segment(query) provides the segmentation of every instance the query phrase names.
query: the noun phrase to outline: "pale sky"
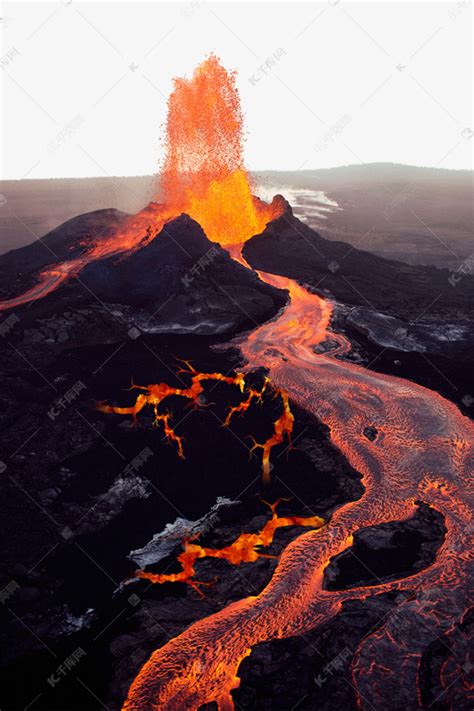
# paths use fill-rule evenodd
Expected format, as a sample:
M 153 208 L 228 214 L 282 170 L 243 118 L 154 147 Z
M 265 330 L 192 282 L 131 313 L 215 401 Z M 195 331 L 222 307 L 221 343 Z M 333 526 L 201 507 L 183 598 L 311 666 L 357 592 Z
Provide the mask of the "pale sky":
M 183 2 L 80 2 L 64 0 L 53 2 L 4 2 L 2 8 L 2 178 L 76 177 L 150 174 L 157 171 L 163 148 L 160 140 L 173 76 L 190 76 L 193 70 L 211 51 L 217 54 L 228 69 L 236 69 L 247 131 L 246 158 L 248 167 L 255 170 L 324 168 L 355 163 L 389 162 L 472 170 L 472 5 L 466 0 L 446 2 L 350 2 L 343 0 L 316 2 L 209 2 L 202 0 Z

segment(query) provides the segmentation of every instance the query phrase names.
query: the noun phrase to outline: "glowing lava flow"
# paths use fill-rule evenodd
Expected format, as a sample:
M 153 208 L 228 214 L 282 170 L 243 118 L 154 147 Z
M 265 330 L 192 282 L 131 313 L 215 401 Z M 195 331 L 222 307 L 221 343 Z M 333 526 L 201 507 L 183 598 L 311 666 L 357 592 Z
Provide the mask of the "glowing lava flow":
M 188 361 L 183 361 L 186 367 L 179 369 L 178 372 L 192 375 L 190 388 L 175 388 L 164 383 L 154 384 L 143 386 L 132 384 L 129 390 L 138 390 L 142 392 L 137 396 L 134 404 L 129 406 L 115 406 L 102 402 L 96 403 L 96 409 L 104 413 L 111 414 L 131 415 L 135 424 L 137 424 L 137 416 L 146 405 L 154 408 L 154 425 L 158 426 L 162 422 L 167 440 L 176 443 L 179 457 L 184 459 L 183 437 L 176 434 L 170 423 L 171 415 L 167 413 L 159 413 L 158 407 L 165 399 L 171 396 L 177 396 L 190 400 L 195 407 L 202 406 L 202 397 L 204 390 L 203 381 L 219 381 L 232 385 L 237 385 L 241 393 L 247 393 L 247 398 L 237 405 L 230 407 L 223 426 L 228 427 L 233 416 L 247 411 L 254 400 L 258 403 L 262 404 L 262 398 L 270 383 L 268 378 L 264 378 L 262 387 L 258 390 L 246 385 L 244 373 L 238 373 L 234 376 L 227 376 L 220 373 L 198 373 Z M 288 396 L 283 390 L 277 389 L 274 393 L 274 397 L 280 397 L 282 402 L 282 413 L 274 423 L 274 433 L 263 443 L 257 443 L 253 437 L 251 452 L 257 449 L 262 449 L 262 478 L 265 483 L 270 482 L 270 456 L 272 448 L 282 443 L 287 436 L 291 449 L 291 436 L 293 429 L 294 417 L 291 411 Z
M 286 392 L 280 389 L 278 392 L 282 399 L 283 409 L 282 415 L 274 422 L 274 434 L 263 443 L 258 443 L 253 439 L 253 444 L 251 451 L 258 449 L 262 449 L 262 470 L 263 474 L 262 478 L 264 483 L 270 483 L 270 455 L 273 447 L 282 443 L 286 435 L 291 448 L 291 435 L 294 423 L 294 417 L 291 411 L 288 396 Z
M 181 572 L 168 574 L 157 574 L 138 570 L 134 576 L 155 583 L 180 582 L 189 584 L 201 595 L 200 586 L 209 584 L 194 580 L 195 572 L 195 564 L 198 559 L 209 557 L 223 559 L 235 565 L 254 562 L 260 558 L 273 558 L 277 557 L 260 552 L 260 547 L 269 547 L 273 541 L 276 530 L 283 527 L 292 526 L 300 526 L 318 528 L 324 526 L 324 520 L 317 516 L 308 517 L 288 516 L 278 516 L 276 509 L 282 499 L 278 499 L 274 504 L 268 504 L 273 516 L 267 521 L 260 532 L 254 533 L 243 533 L 230 545 L 220 549 L 203 547 L 188 540 L 184 542 L 183 551 L 177 558 L 182 568 Z
M 112 256 L 127 255 L 157 237 L 169 221 L 185 212 L 200 223 L 209 239 L 224 244 L 240 243 L 263 230 L 267 223 L 282 213 L 283 205 L 277 198 L 269 205 L 253 196 L 251 179 L 244 166 L 243 153 L 243 120 L 234 73 L 223 68 L 216 56 L 212 55 L 197 67 L 191 79 L 176 79 L 168 103 L 165 144 L 165 156 L 161 176 L 161 202 L 152 202 L 139 213 L 128 217 L 120 228 L 110 230 L 82 241 L 83 253 L 70 260 L 47 267 L 37 276 L 35 284 L 25 293 L 0 302 L 0 311 L 12 308 L 46 296 L 72 276 L 78 276 L 83 268 L 90 262 Z
M 81 271 L 88 263 L 104 258 L 130 254 L 135 250 L 146 245 L 159 234 L 167 222 L 177 215 L 157 203 L 152 202 L 138 214 L 128 217 L 120 229 L 110 229 L 110 233 L 84 238 L 79 246 L 84 250 L 81 255 L 67 261 L 46 267 L 36 278 L 36 283 L 24 293 L 6 300 L 0 301 L 0 311 L 20 306 L 46 296 L 72 277 L 79 277 Z
M 239 344 L 250 368 L 257 365 L 267 367 L 272 381 L 288 392 L 291 398 L 330 427 L 332 441 L 363 476 L 364 497 L 341 507 L 322 530 L 301 535 L 284 550 L 270 583 L 258 596 L 243 599 L 196 623 L 153 653 L 133 682 L 123 709 L 127 711 L 175 710 L 193 708 L 214 701 L 223 710 L 233 709 L 231 690 L 239 685 L 238 670 L 241 661 L 261 642 L 305 632 L 333 618 L 344 601 L 394 590 L 410 590 L 364 639 L 353 657 L 352 674 L 360 708 L 422 709 L 419 687 L 420 667 L 424 651 L 443 634 L 453 643 L 454 657 L 450 656 L 440 677 L 444 703 L 457 709 L 456 699 L 464 698 L 468 688 L 467 639 L 456 630 L 470 603 L 469 574 L 473 572 L 472 517 L 473 426 L 450 401 L 414 383 L 372 372 L 353 364 L 315 353 L 314 346 L 323 341 L 328 322 L 328 304 L 290 281 L 277 276 L 279 286 L 286 284 L 291 293 L 291 303 L 279 318 L 256 329 Z M 344 591 L 330 591 L 323 588 L 324 571 L 331 558 L 351 546 L 353 534 L 361 528 L 413 516 L 418 499 L 432 505 L 444 515 L 447 533 L 434 564 L 403 579 Z M 362 431 L 371 424 L 379 433 L 374 441 L 367 440 Z M 340 348 L 347 348 L 347 341 L 340 340 Z M 448 686 L 453 675 L 457 683 Z

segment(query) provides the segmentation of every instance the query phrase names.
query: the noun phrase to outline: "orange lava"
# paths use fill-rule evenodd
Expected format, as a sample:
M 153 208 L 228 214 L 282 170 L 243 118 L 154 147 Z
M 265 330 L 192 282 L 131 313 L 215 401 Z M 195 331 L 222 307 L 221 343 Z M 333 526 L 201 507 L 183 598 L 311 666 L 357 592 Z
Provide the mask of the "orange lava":
M 72 276 L 78 277 L 82 269 L 90 262 L 107 257 L 129 254 L 156 238 L 169 221 L 185 212 L 201 225 L 210 240 L 224 245 L 240 243 L 263 231 L 267 223 L 281 214 L 283 206 L 279 200 L 274 200 L 270 206 L 252 195 L 253 185 L 244 165 L 243 150 L 243 120 L 234 72 L 227 71 L 216 56 L 211 55 L 197 67 L 191 79 L 175 79 L 174 89 L 169 98 L 165 143 L 165 154 L 161 176 L 161 202 L 152 202 L 140 212 L 127 218 L 121 228 L 95 236 L 86 237 L 83 242 L 84 251 L 79 257 L 45 268 L 37 277 L 36 284 L 23 294 L 0 302 L 0 311 L 12 308 L 46 296 Z
M 255 439 L 251 451 L 258 449 L 262 449 L 262 470 L 263 474 L 262 478 L 264 483 L 270 483 L 270 455 L 273 447 L 282 443 L 286 436 L 289 442 L 291 448 L 291 434 L 293 430 L 294 422 L 294 417 L 291 411 L 287 393 L 280 389 L 276 392 L 281 396 L 283 408 L 282 414 L 274 423 L 274 434 L 263 443 L 257 443 Z
M 215 56 L 211 55 L 195 71 L 191 79 L 175 79 L 175 86 L 168 103 L 167 136 L 167 153 L 162 173 L 162 186 L 165 203 L 176 207 L 176 213 L 185 212 L 199 222 L 209 239 L 224 245 L 242 242 L 254 235 L 262 232 L 268 222 L 280 214 L 281 209 L 277 204 L 266 205 L 252 195 L 252 184 L 244 166 L 243 147 L 243 120 L 235 73 L 226 71 Z
M 170 423 L 171 413 L 160 413 L 157 408 L 167 397 L 176 396 L 190 400 L 195 407 L 202 406 L 202 397 L 204 392 L 203 381 L 218 381 L 237 386 L 241 393 L 248 395 L 239 405 L 231 406 L 223 423 L 223 427 L 229 427 L 233 416 L 246 412 L 254 400 L 262 405 L 262 398 L 270 382 L 268 378 L 264 378 L 262 387 L 258 390 L 246 385 L 244 373 L 238 373 L 234 376 L 227 376 L 220 373 L 207 373 L 197 372 L 189 361 L 182 361 L 186 367 L 178 369 L 178 373 L 191 375 L 191 385 L 187 388 L 175 388 L 164 383 L 154 384 L 143 386 L 132 384 L 129 390 L 138 390 L 142 392 L 137 396 L 134 404 L 129 406 L 116 406 L 101 402 L 96 403 L 96 410 L 109 414 L 132 415 L 133 423 L 138 424 L 137 416 L 145 406 L 152 406 L 154 413 L 154 425 L 158 426 L 162 422 L 166 439 L 176 443 L 179 458 L 184 459 L 184 438 L 176 434 Z M 291 447 L 291 434 L 293 429 L 294 417 L 291 411 L 287 394 L 282 389 L 276 389 L 273 397 L 280 397 L 283 405 L 282 415 L 274 423 L 274 433 L 262 444 L 255 442 L 250 450 L 250 454 L 256 449 L 262 449 L 262 477 L 265 484 L 270 482 L 270 456 L 272 448 L 282 443 L 286 436 Z
M 163 584 L 169 582 L 177 582 L 186 583 L 193 587 L 202 596 L 200 587 L 210 583 L 204 583 L 194 580 L 196 560 L 203 558 L 218 558 L 226 560 L 234 565 L 254 562 L 260 558 L 274 558 L 278 557 L 260 552 L 260 548 L 270 546 L 273 541 L 276 530 L 283 527 L 292 526 L 302 526 L 316 528 L 321 528 L 324 524 L 324 520 L 317 516 L 307 517 L 289 516 L 281 517 L 275 512 L 281 498 L 273 504 L 268 504 L 273 516 L 266 522 L 260 532 L 254 533 L 243 533 L 230 545 L 220 549 L 203 547 L 188 540 L 183 543 L 183 551 L 177 558 L 183 569 L 178 573 L 164 574 L 156 574 L 140 570 L 136 571 L 135 577 L 148 580 L 153 583 Z

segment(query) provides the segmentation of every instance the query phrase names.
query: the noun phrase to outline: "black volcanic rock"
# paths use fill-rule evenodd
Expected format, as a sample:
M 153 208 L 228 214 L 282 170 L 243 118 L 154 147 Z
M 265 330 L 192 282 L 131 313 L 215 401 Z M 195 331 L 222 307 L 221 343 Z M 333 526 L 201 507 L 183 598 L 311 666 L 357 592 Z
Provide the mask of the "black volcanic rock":
M 425 503 L 418 501 L 416 513 L 409 519 L 385 523 L 360 529 L 354 533 L 354 541 L 353 545 L 333 558 L 325 570 L 325 588 L 331 590 L 349 589 L 358 585 L 376 585 L 386 580 L 405 577 L 430 565 L 435 558 L 438 550 L 444 539 L 446 531 L 443 515 Z
M 374 441 L 378 435 L 378 431 L 376 427 L 374 426 L 369 426 L 364 428 L 363 433 L 366 438 L 370 441 Z
M 74 217 L 54 229 L 34 242 L 25 246 L 8 252 L 0 256 L 0 298 L 10 298 L 21 293 L 30 287 L 34 282 L 38 273 L 46 267 L 67 260 L 76 258 L 85 251 L 86 245 L 90 241 L 111 235 L 122 225 L 129 216 L 125 213 L 114 209 L 102 209 Z
M 17 327 L 15 336 L 22 330 L 22 340 L 28 343 L 67 344 L 79 340 L 83 342 L 119 341 L 127 334 L 135 339 L 142 333 L 211 334 L 231 334 L 262 322 L 275 315 L 286 302 L 286 293 L 262 282 L 255 273 L 234 261 L 220 245 L 210 242 L 197 222 L 183 214 L 165 225 L 161 232 L 146 245 L 127 255 L 119 254 L 91 262 L 80 272 L 77 279 L 72 278 L 45 297 L 14 311 L 20 313 L 21 326 Z M 75 218 L 49 233 L 44 239 L 0 257 L 0 274 L 4 296 L 11 297 L 20 294 L 33 284 L 38 272 L 46 266 L 74 258 L 84 253 L 90 240 L 113 234 L 129 216 L 114 210 L 103 210 Z
M 173 293 L 180 294 L 197 295 L 205 300 L 208 295 L 209 309 L 215 308 L 212 304 L 219 302 L 224 310 L 234 312 L 237 306 L 234 299 L 243 307 L 244 316 L 247 302 L 248 318 L 258 317 L 264 309 L 271 310 L 275 296 L 282 306 L 281 294 L 259 280 L 256 274 L 231 259 L 227 251 L 218 245 L 209 241 L 199 224 L 185 213 L 165 225 L 160 234 L 146 246 L 136 251 L 125 259 L 114 257 L 90 263 L 81 273 L 81 281 L 102 299 L 116 303 L 130 304 L 138 306 L 153 301 L 167 300 Z
M 428 316 L 440 314 L 458 324 L 468 324 L 467 316 L 474 297 L 474 277 L 467 275 L 457 275 L 455 282 L 449 280 L 450 272 L 433 267 L 414 266 L 386 259 L 358 249 L 344 242 L 324 240 L 319 234 L 296 218 L 289 207 L 279 218 L 269 223 L 264 232 L 247 241 L 243 253 L 250 265 L 256 269 L 286 276 L 315 287 L 319 292 L 332 294 L 335 299 L 344 303 L 387 312 L 407 321 L 417 319 L 426 312 Z

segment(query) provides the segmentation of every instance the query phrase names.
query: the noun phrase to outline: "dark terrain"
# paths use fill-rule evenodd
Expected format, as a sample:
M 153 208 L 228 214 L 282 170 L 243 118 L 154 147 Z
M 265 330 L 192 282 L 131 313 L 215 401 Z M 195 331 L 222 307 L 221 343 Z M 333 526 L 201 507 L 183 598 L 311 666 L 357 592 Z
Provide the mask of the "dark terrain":
M 117 342 L 122 340 L 124 327 L 131 337 L 144 333 L 230 334 L 270 318 L 286 303 L 286 293 L 262 282 L 257 275 L 231 259 L 226 250 L 209 241 L 198 224 L 185 214 L 166 224 L 159 237 L 126 257 L 112 256 L 91 262 L 78 274 L 44 297 L 28 304 L 28 308 L 21 311 L 23 342 L 28 343 L 78 343 Z M 127 216 L 114 210 L 101 210 L 72 219 L 46 235 L 42 240 L 0 256 L 1 294 L 7 299 L 21 294 L 34 285 L 38 273 L 43 269 L 81 256 L 85 251 L 84 240 L 100 242 L 122 226 Z
M 246 531 L 258 530 L 269 517 L 267 502 L 284 496 L 279 512 L 329 519 L 335 509 L 363 493 L 360 477 L 329 442 L 327 428 L 299 409 L 295 411 L 294 451 L 281 444 L 272 454 L 272 485 L 262 487 L 260 460 L 249 456 L 250 434 L 260 441 L 269 435 L 280 412 L 278 399 L 266 398 L 228 428 L 221 427 L 229 405 L 240 401 L 236 387 L 208 382 L 203 406 L 194 411 L 176 397 L 167 404 L 185 444 L 185 461 L 152 423 L 151 411 L 142 411 L 137 428 L 131 428 L 128 416 L 102 414 L 94 409 L 94 402 L 133 403 L 129 385 L 165 382 L 183 388 L 190 378 L 177 370 L 187 358 L 198 371 L 232 373 L 242 365 L 237 348 L 218 349 L 235 335 L 275 315 L 286 302 L 286 293 L 267 286 L 221 251 L 198 277 L 186 286 L 188 269 L 213 246 L 194 221 L 182 216 L 171 224 L 172 240 L 163 235 L 124 261 L 106 260 L 90 265 L 74 280 L 34 304 L 15 309 L 16 320 L 3 330 L 0 362 L 3 500 L 2 591 L 9 591 L 2 607 L 3 623 L 2 709 L 118 709 L 134 676 L 151 652 L 194 622 L 245 596 L 259 593 L 271 577 L 276 561 L 264 559 L 237 567 L 211 558 L 198 563 L 198 580 L 214 582 L 201 599 L 191 587 L 180 584 L 150 585 L 145 581 L 130 581 L 139 557 L 150 570 L 174 572 L 184 524 L 168 530 L 168 537 L 148 545 L 154 536 L 181 517 L 190 530 L 198 519 L 204 545 L 221 548 Z M 336 301 L 333 329 L 346 334 L 354 347 L 347 357 L 368 367 L 415 380 L 453 400 L 467 413 L 472 411 L 474 388 L 467 364 L 472 348 L 469 315 L 474 289 L 474 279 L 467 275 L 453 287 L 447 270 L 401 264 L 323 238 L 288 213 L 246 244 L 245 255 L 252 267 L 290 276 Z M 395 593 L 347 603 L 337 618 L 309 635 L 259 645 L 241 665 L 241 687 L 234 692 L 235 701 L 244 709 L 356 709 L 348 666 L 360 641 L 397 602 Z M 442 513 L 420 504 L 413 519 L 360 531 L 350 550 L 332 561 L 326 572 L 326 586 L 338 589 L 402 577 L 430 564 L 445 536 Z M 2 297 L 17 295 L 51 257 L 39 243 L 0 257 Z M 84 231 L 112 226 L 122 217 L 115 211 L 101 211 L 72 220 L 45 237 L 61 258 L 72 256 Z M 431 649 L 424 660 L 425 678 L 421 691 L 425 704 L 436 710 L 438 652 Z M 305 528 L 280 529 L 269 552 L 276 555 Z M 83 650 L 78 663 L 64 673 L 58 670 L 77 649 Z M 130 473 L 130 462 L 148 447 L 152 454 Z M 171 293 L 173 308 L 150 317 Z M 256 371 L 252 376 L 257 385 L 263 374 Z M 337 658 L 337 672 L 327 670 Z
M 294 213 L 328 240 L 342 241 L 387 258 L 410 264 L 422 264 L 455 269 L 471 257 L 474 249 L 473 227 L 474 223 L 474 188 L 472 171 L 417 167 L 390 163 L 375 163 L 316 170 L 305 170 L 290 172 L 270 171 L 261 174 L 261 180 L 275 191 L 285 193 L 285 188 L 290 187 L 294 190 L 293 195 L 299 201 Z M 312 215 L 315 200 L 310 191 L 322 190 L 339 208 L 324 212 L 324 216 Z

